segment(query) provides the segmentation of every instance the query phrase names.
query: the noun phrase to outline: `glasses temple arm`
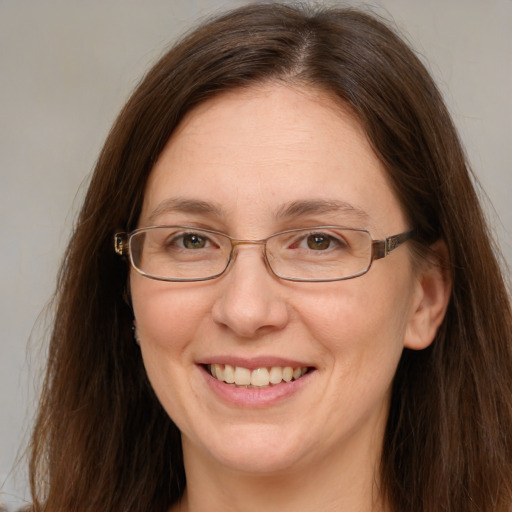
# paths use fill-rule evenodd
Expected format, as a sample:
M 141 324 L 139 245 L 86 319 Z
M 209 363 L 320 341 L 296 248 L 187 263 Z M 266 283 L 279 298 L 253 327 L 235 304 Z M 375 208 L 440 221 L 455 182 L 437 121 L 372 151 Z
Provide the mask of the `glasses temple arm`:
M 380 259 L 386 256 L 395 249 L 405 242 L 413 237 L 414 230 L 410 230 L 410 231 L 391 236 L 383 240 L 372 240 L 372 259 Z

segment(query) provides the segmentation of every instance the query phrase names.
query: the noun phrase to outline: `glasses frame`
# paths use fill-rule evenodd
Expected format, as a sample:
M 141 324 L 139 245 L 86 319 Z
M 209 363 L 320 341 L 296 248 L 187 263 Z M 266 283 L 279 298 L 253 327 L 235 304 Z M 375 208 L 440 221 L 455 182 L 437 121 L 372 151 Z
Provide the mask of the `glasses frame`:
M 363 228 L 355 228 L 333 225 L 324 225 L 291 229 L 277 232 L 264 239 L 251 240 L 243 239 L 237 239 L 219 231 L 194 226 L 180 225 L 155 225 L 136 229 L 130 232 L 119 232 L 114 234 L 114 251 L 120 256 L 128 258 L 133 269 L 142 276 L 159 281 L 170 282 L 195 282 L 213 280 L 223 275 L 228 269 L 234 259 L 235 247 L 242 245 L 262 245 L 266 265 L 273 275 L 284 280 L 298 282 L 329 282 L 346 280 L 358 277 L 367 273 L 372 266 L 373 261 L 384 258 L 401 245 L 412 238 L 415 230 L 413 229 L 382 239 L 373 239 L 369 231 Z M 350 276 L 337 278 L 320 278 L 316 279 L 294 278 L 281 275 L 274 271 L 267 257 L 266 246 L 268 240 L 278 235 L 296 232 L 309 229 L 313 230 L 328 229 L 340 229 L 367 233 L 371 242 L 371 252 L 370 261 L 366 269 Z M 214 275 L 201 278 L 166 278 L 147 274 L 135 265 L 130 248 L 130 242 L 133 236 L 141 232 L 159 228 L 178 228 L 192 230 L 199 230 L 204 232 L 222 236 L 231 241 L 231 250 L 226 265 L 222 271 Z

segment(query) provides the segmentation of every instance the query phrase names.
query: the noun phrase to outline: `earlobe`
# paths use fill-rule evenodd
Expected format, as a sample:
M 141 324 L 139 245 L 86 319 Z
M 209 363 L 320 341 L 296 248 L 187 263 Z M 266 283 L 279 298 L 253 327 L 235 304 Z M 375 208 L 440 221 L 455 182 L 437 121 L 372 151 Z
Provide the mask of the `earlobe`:
M 447 247 L 444 241 L 440 240 L 431 247 L 431 255 L 422 263 L 418 272 L 410 315 L 406 329 L 404 341 L 404 347 L 415 350 L 421 350 L 429 346 L 433 341 L 446 313 L 451 294 L 451 278 L 448 265 L 449 259 Z
M 140 340 L 138 335 L 137 330 L 136 320 L 134 318 L 132 325 L 132 333 L 133 341 L 134 341 L 136 345 L 140 346 Z

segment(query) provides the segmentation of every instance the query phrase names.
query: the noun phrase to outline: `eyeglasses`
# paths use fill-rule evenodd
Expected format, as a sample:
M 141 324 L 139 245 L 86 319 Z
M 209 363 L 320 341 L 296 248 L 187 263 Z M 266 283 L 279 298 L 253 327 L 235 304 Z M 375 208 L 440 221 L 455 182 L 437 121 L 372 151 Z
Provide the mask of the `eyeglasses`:
M 281 231 L 261 240 L 238 240 L 218 231 L 187 226 L 152 226 L 138 229 L 130 233 L 115 233 L 115 250 L 118 255 L 128 256 L 132 266 L 139 273 L 151 279 L 182 282 L 211 280 L 221 276 L 235 258 L 235 247 L 246 245 L 262 245 L 265 260 L 270 270 L 279 278 L 292 281 L 318 282 L 335 281 L 355 278 L 368 272 L 374 260 L 383 258 L 413 236 L 412 230 L 380 240 L 373 240 L 368 230 L 335 226 L 319 226 Z

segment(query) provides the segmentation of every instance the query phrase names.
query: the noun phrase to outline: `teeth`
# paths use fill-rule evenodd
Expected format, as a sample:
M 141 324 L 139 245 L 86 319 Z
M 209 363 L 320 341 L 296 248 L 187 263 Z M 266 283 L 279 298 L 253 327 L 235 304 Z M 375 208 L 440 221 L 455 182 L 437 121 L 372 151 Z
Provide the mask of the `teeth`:
M 251 371 L 246 368 L 241 367 L 237 367 L 235 368 L 234 377 L 234 381 L 237 386 L 246 386 L 251 384 Z
M 270 381 L 270 376 L 269 371 L 265 368 L 259 368 L 252 371 L 250 379 L 251 386 L 261 387 L 262 386 L 268 386 Z
M 218 380 L 241 387 L 266 387 L 284 382 L 290 382 L 298 379 L 307 373 L 308 367 L 275 367 L 267 368 L 263 367 L 252 370 L 242 367 L 234 367 L 228 364 L 224 365 L 216 364 L 207 366 L 211 375 Z
M 221 365 L 217 364 L 213 364 L 211 370 L 212 368 L 212 375 L 218 379 L 220 380 L 224 380 L 224 376 L 225 372 Z
M 270 377 L 269 375 L 270 383 L 273 384 L 278 384 L 282 381 L 283 375 L 283 373 L 282 368 L 278 367 L 272 367 L 270 371 Z
M 231 365 L 225 365 L 224 370 L 224 376 L 223 380 L 227 383 L 231 384 L 235 382 L 234 369 Z

